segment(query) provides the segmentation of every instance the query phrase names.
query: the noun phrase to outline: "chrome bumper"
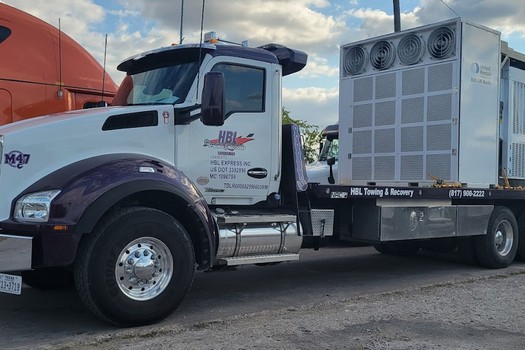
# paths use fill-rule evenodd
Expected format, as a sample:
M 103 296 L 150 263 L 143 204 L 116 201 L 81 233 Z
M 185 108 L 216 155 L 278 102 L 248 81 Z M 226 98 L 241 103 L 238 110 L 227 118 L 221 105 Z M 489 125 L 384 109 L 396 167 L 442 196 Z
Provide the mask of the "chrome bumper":
M 0 234 L 0 272 L 19 271 L 31 269 L 32 245 L 32 237 L 24 237 Z

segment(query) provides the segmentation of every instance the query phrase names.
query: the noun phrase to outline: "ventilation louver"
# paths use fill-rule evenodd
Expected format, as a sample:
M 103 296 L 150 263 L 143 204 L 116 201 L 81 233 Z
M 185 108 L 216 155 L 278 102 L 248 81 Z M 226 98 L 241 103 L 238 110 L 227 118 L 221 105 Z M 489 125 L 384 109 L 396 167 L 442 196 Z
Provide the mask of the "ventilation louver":
M 403 64 L 408 65 L 412 65 L 420 62 L 422 57 L 424 53 L 424 45 L 423 41 L 419 35 L 413 34 L 408 34 L 401 39 L 397 47 L 397 52 L 399 59 Z
M 393 65 L 395 58 L 395 50 L 394 46 L 390 43 L 386 41 L 382 40 L 374 44 L 370 52 L 370 62 L 375 69 L 382 70 L 389 68 Z
M 432 31 L 428 39 L 428 49 L 431 56 L 437 59 L 443 59 L 449 57 L 454 54 L 455 44 L 455 35 L 453 30 L 447 27 L 440 27 Z
M 364 48 L 360 46 L 353 46 L 347 51 L 344 57 L 344 68 L 346 73 L 350 75 L 355 75 L 359 74 L 363 72 L 367 61 L 366 52 Z

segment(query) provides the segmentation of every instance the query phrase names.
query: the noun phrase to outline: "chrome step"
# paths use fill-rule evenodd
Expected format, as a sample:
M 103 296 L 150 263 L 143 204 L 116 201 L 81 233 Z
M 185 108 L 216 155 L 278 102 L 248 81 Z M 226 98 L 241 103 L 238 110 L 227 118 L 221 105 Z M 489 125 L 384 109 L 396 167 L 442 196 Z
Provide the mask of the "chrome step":
M 291 222 L 295 223 L 297 219 L 295 215 L 285 214 L 263 215 L 226 215 L 216 215 L 217 222 L 220 224 L 238 224 L 261 223 L 272 223 L 287 222 Z
M 251 256 L 233 257 L 223 258 L 219 259 L 219 262 L 224 265 L 231 266 L 243 265 L 248 264 L 258 264 L 279 262 L 299 260 L 299 254 L 268 254 L 266 255 L 257 255 Z

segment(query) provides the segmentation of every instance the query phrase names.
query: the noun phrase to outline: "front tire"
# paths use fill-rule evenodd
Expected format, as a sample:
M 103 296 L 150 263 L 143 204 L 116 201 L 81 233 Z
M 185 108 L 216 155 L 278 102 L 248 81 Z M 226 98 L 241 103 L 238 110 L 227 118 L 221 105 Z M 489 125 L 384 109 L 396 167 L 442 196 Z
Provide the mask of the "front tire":
M 512 211 L 505 207 L 495 207 L 489 220 L 486 235 L 478 236 L 474 236 L 474 245 L 477 258 L 481 266 L 492 268 L 504 268 L 509 266 L 514 260 L 518 246 L 518 226 L 514 215 Z
M 193 280 L 195 260 L 192 243 L 186 231 L 172 216 L 155 209 L 138 207 L 117 210 L 107 215 L 92 233 L 87 235 L 80 244 L 78 256 L 75 266 L 75 281 L 78 292 L 82 300 L 91 311 L 101 318 L 119 326 L 134 326 L 154 323 L 168 316 L 181 304 L 189 289 Z

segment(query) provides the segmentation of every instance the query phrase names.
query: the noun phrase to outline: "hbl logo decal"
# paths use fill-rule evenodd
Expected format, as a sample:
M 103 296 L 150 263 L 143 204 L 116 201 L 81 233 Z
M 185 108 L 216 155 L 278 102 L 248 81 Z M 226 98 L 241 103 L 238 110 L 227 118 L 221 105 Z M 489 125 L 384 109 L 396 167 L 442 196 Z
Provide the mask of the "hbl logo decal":
M 237 132 L 233 131 L 219 130 L 219 137 L 215 139 L 206 139 L 204 142 L 204 147 L 222 148 L 230 150 L 244 149 L 246 143 L 254 140 L 252 132 L 245 137 L 241 136 L 237 136 Z
M 24 165 L 28 164 L 30 158 L 30 154 L 25 154 L 19 151 L 14 150 L 6 154 L 5 155 L 5 163 L 10 165 L 11 166 L 19 169 L 23 168 Z

